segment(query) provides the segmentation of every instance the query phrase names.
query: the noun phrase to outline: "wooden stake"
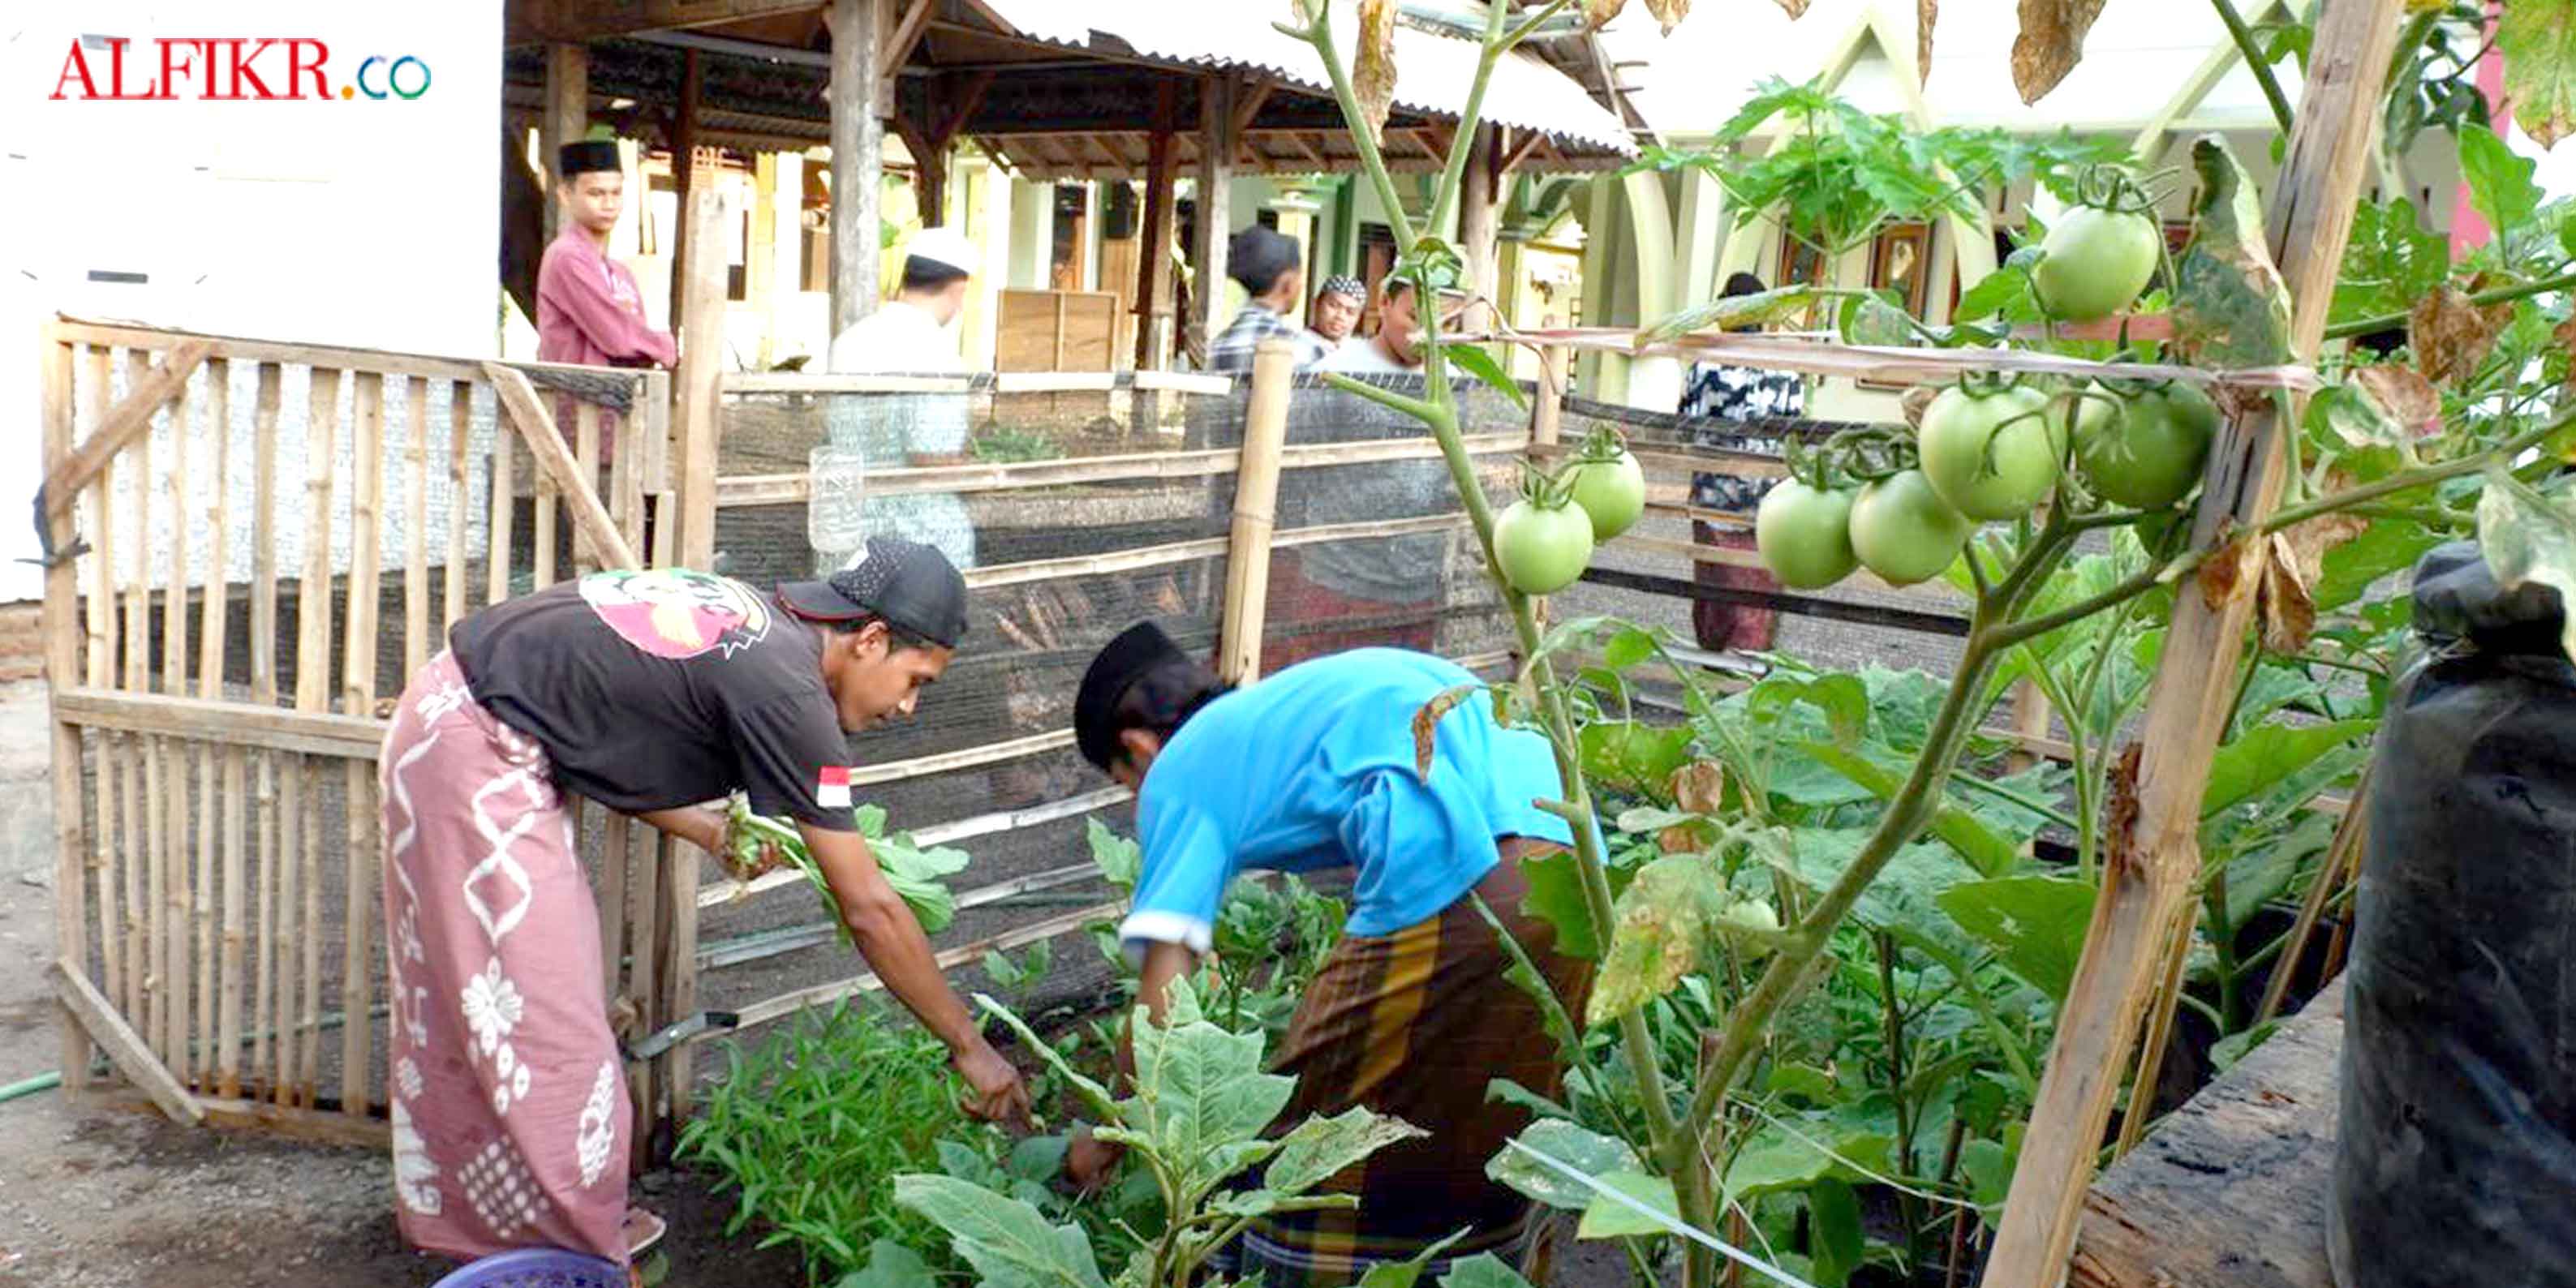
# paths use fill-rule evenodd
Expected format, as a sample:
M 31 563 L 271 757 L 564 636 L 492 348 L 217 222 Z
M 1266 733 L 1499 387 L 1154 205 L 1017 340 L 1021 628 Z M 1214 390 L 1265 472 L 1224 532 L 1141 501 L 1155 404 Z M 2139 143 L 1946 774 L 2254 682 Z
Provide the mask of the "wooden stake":
M 56 719 L 50 725 L 54 824 L 56 948 L 86 989 L 88 964 L 86 892 L 90 849 L 83 830 L 82 737 L 78 726 Z M 46 644 L 46 675 L 55 686 L 68 682 L 82 664 L 85 625 L 78 601 L 78 566 L 67 557 L 46 569 L 42 629 Z M 74 435 L 74 354 L 69 343 L 43 341 L 40 408 L 43 458 L 48 471 L 70 453 Z M 60 1067 L 66 1088 L 76 1091 L 87 1089 L 92 1044 L 74 1008 L 66 1006 L 58 1017 Z M 72 550 L 77 533 L 68 497 L 63 506 L 51 508 L 44 521 L 48 543 L 57 553 Z
M 2175 921 L 2186 911 L 2201 867 L 2196 835 L 2212 754 L 2228 720 L 2232 688 L 2206 678 L 2233 673 L 2253 613 L 2252 586 L 2214 606 L 2186 585 L 2177 597 L 2164 657 L 2149 698 L 2138 792 L 2140 819 L 2127 847 L 2110 854 L 2082 959 L 2065 1003 L 1984 1284 L 1991 1288 L 2048 1288 L 2064 1273 L 2080 1209 L 2125 1065 Z M 2300 109 L 2270 212 L 2269 240 L 2294 307 L 2288 356 L 2303 362 L 2317 353 L 2361 182 L 2371 163 L 2371 138 L 2401 16 L 2398 0 L 2329 5 L 2318 20 Z M 2256 530 L 2274 509 L 2285 468 L 2285 439 L 2298 423 L 2300 398 L 2290 396 L 2286 410 L 2264 398 L 2224 429 L 2207 465 L 2205 496 L 2194 526 L 2194 543 L 2210 542 L 2224 522 Z
M 471 425 L 471 386 L 463 382 L 450 382 L 448 501 L 443 511 L 448 530 L 442 600 L 442 630 L 428 651 L 433 653 L 445 648 L 447 633 L 464 615 L 466 604 L 466 533 L 470 524 L 468 447 Z
M 211 702 L 223 698 L 224 662 L 229 626 L 229 547 L 228 532 L 231 363 L 218 359 L 207 364 L 209 450 L 213 472 L 205 511 L 209 556 L 201 593 L 202 617 L 199 634 L 198 696 Z M 218 1042 L 218 1000 L 229 977 L 219 983 L 216 922 L 218 906 L 232 907 L 229 883 L 218 894 L 217 861 L 223 811 L 238 807 L 230 795 L 219 796 L 219 778 L 226 763 L 238 757 L 238 751 L 219 751 L 213 741 L 198 745 L 198 859 L 195 906 L 198 993 L 197 1042 Z M 229 1065 L 233 1049 L 223 1046 L 202 1054 L 192 1063 L 201 1073 L 198 1086 L 213 1086 L 218 1057 Z
M 163 974 L 168 998 L 164 1016 L 164 1058 L 183 1082 L 193 1081 L 194 1064 L 189 1021 L 194 986 L 190 937 L 195 915 L 195 892 L 191 874 L 191 834 L 196 815 L 190 800 L 186 744 L 156 743 L 156 755 L 166 755 L 165 795 L 155 797 L 167 814 L 167 906 L 162 910 Z M 188 456 L 194 436 L 189 395 L 183 383 L 169 402 L 169 469 L 167 475 L 170 562 L 162 610 L 162 691 L 174 697 L 188 694 L 188 613 L 190 532 Z
M 1279 453 L 1284 444 L 1289 387 L 1294 363 L 1294 349 L 1285 339 L 1263 340 L 1256 350 L 1227 556 L 1226 591 L 1219 634 L 1218 673 L 1228 684 L 1247 684 L 1258 678 L 1279 476 Z
M 192 1124 L 202 1123 L 205 1112 L 104 997 L 97 992 L 78 965 L 66 957 L 57 959 L 47 970 L 59 999 L 103 1046 L 117 1068 L 148 1093 L 171 1119 Z
M 275 521 L 277 485 L 277 425 L 281 401 L 282 367 L 274 362 L 260 363 L 253 425 L 252 576 L 249 604 L 249 668 L 252 705 L 273 708 L 278 701 L 277 548 Z M 250 1081 L 253 1088 L 279 1086 L 270 1035 L 276 1018 L 275 976 L 279 939 L 276 917 L 279 877 L 284 841 L 280 828 L 278 770 L 275 754 L 263 753 L 258 756 L 255 817 L 256 951 L 251 1015 L 252 1043 Z
M 621 812 L 605 810 L 604 845 L 597 898 L 605 1002 L 613 1008 L 621 994 L 627 895 L 630 872 L 636 867 L 631 817 Z
M 523 373 L 498 363 L 486 363 L 488 374 L 510 419 L 538 465 L 539 511 L 536 535 L 541 573 L 550 573 L 553 547 L 553 494 L 559 492 L 573 510 L 574 526 L 606 567 L 633 568 L 641 566 L 616 529 L 595 491 L 595 441 L 593 468 L 587 479 L 552 419 Z
M 115 819 L 123 768 L 115 737 L 101 733 L 95 740 L 97 779 L 93 864 L 98 898 L 98 923 L 105 995 L 123 1005 L 131 1002 L 124 967 L 124 933 L 120 925 L 117 876 L 120 848 L 130 848 L 133 840 L 116 834 Z M 92 580 L 88 605 L 88 649 L 86 679 L 92 687 L 106 688 L 115 683 L 117 638 L 114 512 L 115 470 L 111 459 L 87 493 L 87 527 L 92 539 Z M 84 355 L 88 387 L 86 421 L 94 426 L 105 415 L 111 370 L 107 347 L 89 344 Z
M 295 1091 L 297 1105 L 310 1108 L 318 1102 L 322 973 L 322 870 L 326 847 L 321 816 L 322 768 L 319 757 L 304 757 L 302 768 L 305 779 L 301 828 L 303 842 L 299 880 L 304 904 L 299 913 L 302 929 L 303 977 L 298 989 L 301 1005 L 294 1031 L 298 1038 L 298 1076 Z
M 1530 441 L 1533 448 L 1558 445 L 1572 351 L 1564 345 L 1549 345 L 1542 350 L 1542 372 L 1531 413 Z
M 405 402 L 410 443 L 407 455 L 408 507 L 405 516 L 406 558 L 404 601 L 405 621 L 403 676 L 407 679 L 423 666 L 430 650 L 430 598 L 426 533 L 430 477 L 428 429 L 428 381 L 415 377 L 406 381 Z
M 144 946 L 149 967 L 145 980 L 146 1004 L 142 1011 L 143 1035 L 163 1062 L 173 1061 L 171 1003 L 172 962 L 169 937 L 169 908 L 172 897 L 169 798 L 163 772 L 163 739 L 149 736 L 143 743 L 143 804 L 149 870 L 144 910 Z
M 678 491 L 679 507 L 678 559 L 683 566 L 704 570 L 713 559 L 722 325 L 725 267 L 714 231 L 723 212 L 718 193 L 710 185 L 694 194 L 684 216 L 707 231 L 691 243 L 695 253 L 680 264 L 692 302 L 681 339 L 681 360 L 677 383 L 680 447 Z
M 152 757 L 143 739 L 127 740 L 127 760 L 123 783 L 128 856 L 125 906 L 129 995 L 124 1012 L 142 1023 L 142 1033 L 157 1038 L 160 1032 L 150 1010 L 163 985 L 152 931 L 154 911 L 160 898 L 157 793 L 144 778 Z M 136 693 L 149 692 L 151 512 L 149 504 L 152 486 L 150 418 L 148 410 L 131 437 L 132 572 L 126 581 L 123 688 Z M 134 403 L 134 394 L 154 374 L 148 350 L 128 349 L 128 397 L 120 403 L 119 411 Z
M 601 440 L 600 412 L 598 405 L 578 399 L 575 403 L 575 477 L 579 489 L 590 492 L 595 498 L 599 495 Z M 576 576 L 585 574 L 597 568 L 598 548 L 587 536 L 581 523 L 575 522 L 574 569 Z M 612 528 L 617 524 L 612 511 L 607 519 Z M 569 496 L 573 489 L 567 487 L 566 492 Z
M 43 486 L 49 509 L 66 509 L 108 461 L 149 436 L 154 412 L 185 388 L 191 375 L 212 350 L 212 342 L 199 338 L 178 342 L 163 363 L 154 366 L 149 352 L 141 347 L 129 349 L 129 375 L 127 396 L 101 418 L 84 441 L 48 471 Z
M 379 895 L 375 859 L 381 833 L 375 802 L 375 766 L 370 760 L 343 760 L 346 861 L 344 877 L 344 944 L 341 975 L 342 1050 L 340 1093 L 342 1113 L 362 1117 L 369 1109 L 372 1039 L 372 922 Z M 359 377 L 352 485 L 352 561 L 348 576 L 342 706 L 345 715 L 373 718 L 381 588 L 379 516 L 382 502 L 383 376 L 369 372 Z M 413 443 L 420 444 L 426 436 L 420 384 L 411 388 Z M 419 528 L 410 530 L 410 570 L 421 582 Z
M 292 816 L 297 845 L 285 858 L 287 885 L 281 890 L 285 959 L 281 964 L 281 998 L 287 1005 L 278 1036 L 282 1052 L 281 1089 L 290 1105 L 310 1107 L 318 1084 L 322 839 L 320 767 L 312 757 L 299 756 L 287 771 L 287 810 Z M 304 563 L 299 586 L 299 639 L 296 654 L 295 708 L 312 713 L 328 710 L 332 691 L 331 543 L 337 443 L 339 436 L 338 392 L 344 376 L 339 370 L 314 368 L 306 449 L 308 470 Z
M 515 557 L 513 529 L 514 509 L 514 460 L 517 435 L 509 430 L 506 410 L 496 407 L 496 431 L 493 442 L 489 494 L 491 513 L 487 551 L 487 577 L 486 604 L 497 604 L 509 598 L 511 569 Z

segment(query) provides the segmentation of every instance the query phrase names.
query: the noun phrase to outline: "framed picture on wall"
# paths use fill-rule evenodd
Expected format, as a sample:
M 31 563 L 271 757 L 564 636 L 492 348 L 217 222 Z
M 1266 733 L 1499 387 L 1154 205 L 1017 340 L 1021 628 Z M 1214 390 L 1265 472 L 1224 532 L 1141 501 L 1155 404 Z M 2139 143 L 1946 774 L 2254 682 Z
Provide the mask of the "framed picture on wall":
M 1870 289 L 1895 291 L 1902 307 L 1918 320 L 1924 316 L 1929 300 L 1931 226 L 1925 223 L 1899 223 L 1884 228 L 1872 242 L 1868 281 Z M 1862 379 L 1861 387 L 1875 389 L 1904 388 L 1904 382 L 1892 383 Z
M 1823 254 L 1807 242 L 1784 233 L 1781 239 L 1781 249 L 1772 287 L 1798 283 L 1820 286 L 1826 283 L 1829 267 Z

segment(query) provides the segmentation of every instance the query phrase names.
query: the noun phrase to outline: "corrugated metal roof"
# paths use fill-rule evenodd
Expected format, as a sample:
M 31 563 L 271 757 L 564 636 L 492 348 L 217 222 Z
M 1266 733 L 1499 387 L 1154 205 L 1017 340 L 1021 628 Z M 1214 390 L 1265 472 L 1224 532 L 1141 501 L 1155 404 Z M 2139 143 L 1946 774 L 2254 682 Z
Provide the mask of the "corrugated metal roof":
M 1031 38 L 1074 47 L 1090 47 L 1096 34 L 1116 38 L 1146 58 L 1182 64 L 1254 70 L 1314 91 L 1329 93 L 1329 75 L 1312 47 L 1272 26 L 1289 13 L 1287 5 L 1256 0 L 1089 0 L 1077 7 L 1058 0 L 983 0 L 986 6 Z M 1481 115 L 1488 120 L 1627 155 L 1636 149 L 1622 121 L 1564 73 L 1527 53 L 1515 53 L 1498 64 L 1488 85 Z M 1396 31 L 1396 104 L 1410 111 L 1454 118 L 1465 101 L 1480 58 L 1477 45 L 1399 25 Z M 1333 7 L 1338 45 L 1347 58 L 1354 24 L 1343 6 Z

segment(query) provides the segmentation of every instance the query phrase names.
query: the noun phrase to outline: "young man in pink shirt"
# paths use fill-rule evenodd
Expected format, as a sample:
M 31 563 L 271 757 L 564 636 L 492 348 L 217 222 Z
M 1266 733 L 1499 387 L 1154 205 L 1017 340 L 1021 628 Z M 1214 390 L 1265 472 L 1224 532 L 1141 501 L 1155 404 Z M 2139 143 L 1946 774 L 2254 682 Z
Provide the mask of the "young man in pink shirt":
M 676 364 L 676 345 L 671 334 L 649 327 L 635 278 L 627 266 L 609 259 L 605 250 L 623 208 L 623 177 L 616 143 L 608 140 L 580 140 L 562 145 L 558 159 L 562 228 L 543 256 L 538 282 L 538 360 L 599 366 L 670 367 Z

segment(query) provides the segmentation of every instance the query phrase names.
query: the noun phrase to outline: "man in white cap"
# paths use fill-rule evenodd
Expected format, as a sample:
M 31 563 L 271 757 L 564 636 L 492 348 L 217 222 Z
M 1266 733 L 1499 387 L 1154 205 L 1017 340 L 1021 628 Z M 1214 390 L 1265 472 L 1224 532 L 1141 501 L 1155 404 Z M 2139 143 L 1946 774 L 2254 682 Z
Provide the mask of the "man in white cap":
M 897 295 L 832 340 L 829 369 L 840 374 L 967 374 L 952 324 L 962 310 L 978 263 L 973 245 L 952 228 L 938 227 L 918 231 L 908 244 Z M 827 437 L 832 448 L 858 451 L 869 470 L 964 463 L 971 416 L 968 395 L 961 393 L 858 394 L 829 397 L 826 406 Z M 866 535 L 896 535 L 935 546 L 960 569 L 975 567 L 974 527 L 962 498 L 953 493 L 866 497 L 862 520 Z M 852 550 L 816 551 L 819 568 L 838 567 Z

